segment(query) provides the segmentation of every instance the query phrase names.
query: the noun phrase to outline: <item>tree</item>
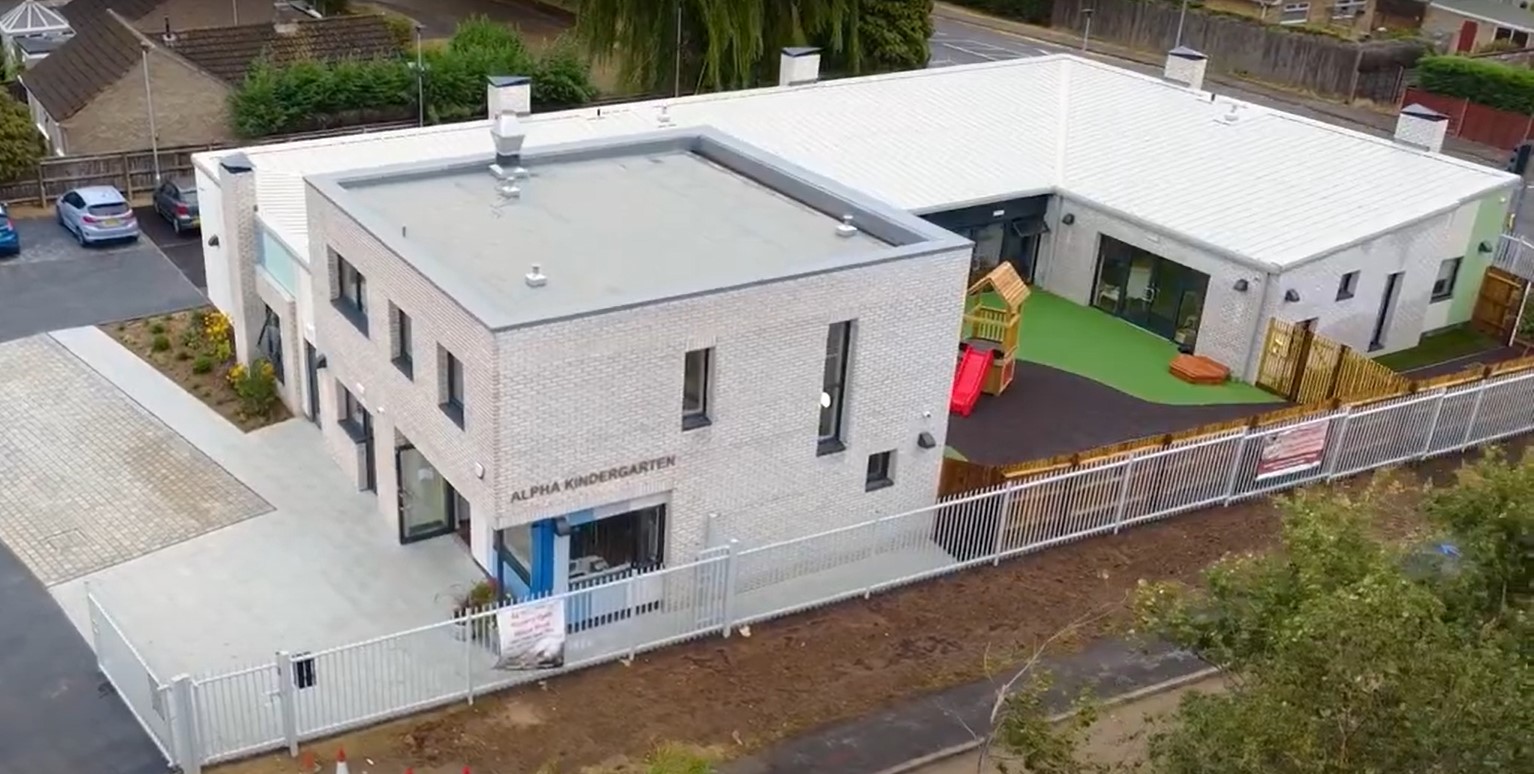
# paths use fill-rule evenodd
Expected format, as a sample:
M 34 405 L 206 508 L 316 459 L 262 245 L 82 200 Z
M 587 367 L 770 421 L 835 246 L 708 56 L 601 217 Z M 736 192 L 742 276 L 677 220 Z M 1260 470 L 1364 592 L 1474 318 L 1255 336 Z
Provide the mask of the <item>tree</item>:
M 1305 493 L 1286 501 L 1282 548 L 1270 554 L 1228 558 L 1207 570 L 1201 590 L 1166 583 L 1142 586 L 1134 605 L 1139 627 L 1194 652 L 1223 671 L 1231 688 L 1223 694 L 1192 695 L 1183 702 L 1167 730 L 1152 737 L 1147 768 L 1159 774 L 1341 774 L 1373 772 L 1534 772 L 1534 664 L 1529 626 L 1534 568 L 1534 465 L 1491 458 L 1466 468 L 1454 485 L 1426 496 L 1422 509 L 1439 536 L 1426 547 L 1403 547 L 1372 536 L 1376 517 L 1393 507 L 1395 489 L 1378 485 L 1362 496 Z M 1039 709 L 1014 701 L 1004 726 L 1028 730 L 1022 745 L 1061 744 L 1061 736 L 1038 732 Z
M 8 95 L 0 97 L 0 180 L 15 180 L 25 176 L 34 175 L 39 161 L 47 152 L 47 143 L 35 124 L 27 107 Z
M 628 86 L 647 91 L 739 89 L 770 81 L 777 69 L 780 47 L 811 44 L 822 48 L 828 64 L 852 74 L 925 65 L 933 0 L 582 0 L 577 23 L 577 34 L 590 52 L 617 62 L 621 78 Z

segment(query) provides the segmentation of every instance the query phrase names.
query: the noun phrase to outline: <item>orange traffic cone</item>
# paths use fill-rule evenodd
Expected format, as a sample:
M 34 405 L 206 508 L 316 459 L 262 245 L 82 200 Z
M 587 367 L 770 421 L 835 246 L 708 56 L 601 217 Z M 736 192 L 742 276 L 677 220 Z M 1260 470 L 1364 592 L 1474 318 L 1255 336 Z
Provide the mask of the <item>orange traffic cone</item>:
M 339 748 L 336 758 L 336 765 L 335 774 L 349 774 L 349 769 L 344 748 Z
M 299 769 L 302 774 L 318 774 L 320 768 L 317 762 L 313 751 L 305 751 L 300 754 L 299 761 Z

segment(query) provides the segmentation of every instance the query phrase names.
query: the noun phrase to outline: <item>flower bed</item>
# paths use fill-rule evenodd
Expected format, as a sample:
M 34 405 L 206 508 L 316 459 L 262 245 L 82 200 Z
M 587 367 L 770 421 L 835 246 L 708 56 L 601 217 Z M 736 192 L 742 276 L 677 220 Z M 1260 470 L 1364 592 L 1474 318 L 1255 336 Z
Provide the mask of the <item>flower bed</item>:
M 102 329 L 177 384 L 246 432 L 287 419 L 291 415 L 280 401 L 273 366 L 265 360 L 258 360 L 248 366 L 235 363 L 232 330 L 226 317 L 211 307 L 105 325 Z

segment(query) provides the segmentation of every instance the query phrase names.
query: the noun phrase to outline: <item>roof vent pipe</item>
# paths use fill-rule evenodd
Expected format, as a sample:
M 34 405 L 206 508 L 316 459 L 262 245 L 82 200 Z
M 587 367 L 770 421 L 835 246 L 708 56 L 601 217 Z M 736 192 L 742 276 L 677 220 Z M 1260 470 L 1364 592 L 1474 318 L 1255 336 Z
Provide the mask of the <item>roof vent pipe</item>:
M 1399 115 L 1394 135 L 1395 140 L 1400 143 L 1435 153 L 1442 152 L 1448 126 L 1448 116 L 1422 105 L 1414 103 L 1402 109 Z
M 1187 47 L 1180 46 L 1169 51 L 1165 61 L 1163 76 L 1166 80 L 1197 90 L 1202 89 L 1208 62 L 1207 55 Z
M 547 283 L 547 277 L 542 273 L 540 264 L 533 264 L 530 272 L 525 275 L 526 284 L 530 287 L 535 288 L 544 287 Z
M 859 233 L 859 229 L 853 224 L 854 217 L 850 214 L 842 216 L 841 222 L 836 228 L 837 235 L 844 238 L 853 236 Z
M 509 112 L 519 116 L 529 115 L 531 111 L 531 78 L 524 76 L 487 76 L 487 117 L 494 119 L 503 113 Z
M 504 176 L 508 173 L 512 176 L 519 176 L 521 152 L 526 136 L 525 130 L 515 115 L 509 112 L 503 112 L 494 118 L 491 128 L 496 157 L 495 163 L 498 170 L 497 174 Z
M 818 81 L 821 56 L 819 47 L 786 47 L 781 50 L 778 86 L 791 86 L 812 83 Z

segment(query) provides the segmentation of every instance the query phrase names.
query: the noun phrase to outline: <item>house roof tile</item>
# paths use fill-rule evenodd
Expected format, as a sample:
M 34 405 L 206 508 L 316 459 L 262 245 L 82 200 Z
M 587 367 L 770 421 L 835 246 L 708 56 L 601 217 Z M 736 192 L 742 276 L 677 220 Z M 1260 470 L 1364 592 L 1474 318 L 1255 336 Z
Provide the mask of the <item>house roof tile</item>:
M 274 64 L 282 65 L 305 60 L 333 61 L 348 58 L 368 58 L 392 56 L 398 53 L 398 45 L 386 21 L 376 14 L 333 17 L 283 25 L 250 25 L 184 31 L 176 34 L 167 47 L 199 67 L 230 84 L 240 84 L 252 64 L 264 56 Z

